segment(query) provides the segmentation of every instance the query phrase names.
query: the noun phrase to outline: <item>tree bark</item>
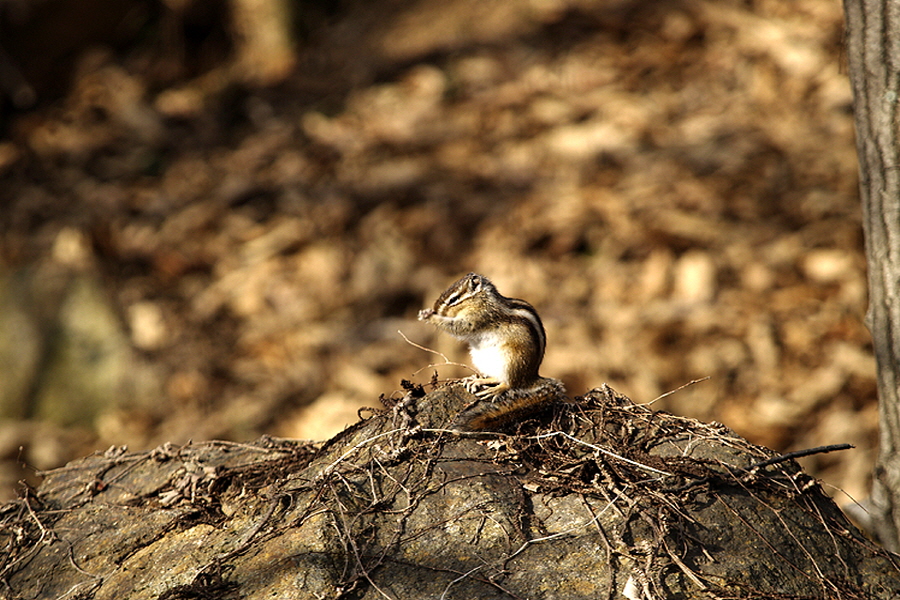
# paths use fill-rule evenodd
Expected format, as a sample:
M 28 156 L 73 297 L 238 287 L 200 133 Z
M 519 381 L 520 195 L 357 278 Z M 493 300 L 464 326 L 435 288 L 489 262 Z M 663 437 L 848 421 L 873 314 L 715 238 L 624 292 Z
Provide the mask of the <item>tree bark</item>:
M 872 529 L 885 547 L 895 552 L 900 551 L 900 391 L 900 287 L 900 150 L 897 134 L 900 85 L 900 2 L 893 0 L 845 0 L 849 71 L 853 91 L 866 250 L 869 273 L 869 305 L 866 321 L 873 338 L 876 361 L 881 425 L 879 458 L 875 469 L 870 512 Z

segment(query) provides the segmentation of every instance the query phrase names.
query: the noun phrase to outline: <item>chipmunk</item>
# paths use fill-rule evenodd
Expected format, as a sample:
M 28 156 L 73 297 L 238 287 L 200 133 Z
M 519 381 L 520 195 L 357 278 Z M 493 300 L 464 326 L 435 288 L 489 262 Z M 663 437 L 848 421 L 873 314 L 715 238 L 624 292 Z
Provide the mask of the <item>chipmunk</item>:
M 432 309 L 421 310 L 417 317 L 468 343 L 473 363 L 479 374 L 464 381 L 467 389 L 476 395 L 478 401 L 464 408 L 451 425 L 452 429 L 464 431 L 480 431 L 499 428 L 521 420 L 546 407 L 566 392 L 562 382 L 556 379 L 541 377 L 538 371 L 544 355 L 546 336 L 542 322 L 534 308 L 526 301 L 502 296 L 487 277 L 470 273 L 457 281 L 439 296 Z

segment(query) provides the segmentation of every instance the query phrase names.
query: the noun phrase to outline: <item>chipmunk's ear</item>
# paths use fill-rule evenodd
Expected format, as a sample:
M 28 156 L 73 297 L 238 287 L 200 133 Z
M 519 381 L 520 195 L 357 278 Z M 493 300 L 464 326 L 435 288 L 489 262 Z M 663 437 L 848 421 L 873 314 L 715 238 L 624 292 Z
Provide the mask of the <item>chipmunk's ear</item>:
M 467 282 L 470 293 L 474 294 L 478 292 L 482 289 L 485 278 L 475 273 L 471 273 L 467 275 Z

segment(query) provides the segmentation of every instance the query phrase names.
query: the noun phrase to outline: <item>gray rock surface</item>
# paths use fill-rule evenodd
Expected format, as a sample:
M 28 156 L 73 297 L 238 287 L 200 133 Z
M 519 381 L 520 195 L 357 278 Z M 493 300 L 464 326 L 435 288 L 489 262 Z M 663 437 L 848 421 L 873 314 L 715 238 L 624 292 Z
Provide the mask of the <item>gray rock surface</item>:
M 74 597 L 86 599 L 267 598 L 785 598 L 896 598 L 900 593 L 898 560 L 865 539 L 792 460 L 755 467 L 773 454 L 741 439 L 719 424 L 708 425 L 639 407 L 605 387 L 551 409 L 515 432 L 461 436 L 440 430 L 471 397 L 459 387 L 442 388 L 428 394 L 409 385 L 406 395 L 322 445 L 264 438 L 253 444 L 208 442 L 136 454 L 114 449 L 48 473 L 40 488 L 0 510 L 0 597 L 20 599 Z

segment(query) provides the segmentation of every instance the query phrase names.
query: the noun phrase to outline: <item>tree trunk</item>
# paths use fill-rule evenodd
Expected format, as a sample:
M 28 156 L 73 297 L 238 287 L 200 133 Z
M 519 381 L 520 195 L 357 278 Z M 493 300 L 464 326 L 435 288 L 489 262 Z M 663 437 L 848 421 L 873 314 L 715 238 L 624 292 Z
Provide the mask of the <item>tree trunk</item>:
M 869 302 L 867 325 L 872 334 L 877 365 L 881 431 L 879 459 L 875 470 L 870 512 L 872 529 L 886 548 L 900 552 L 900 397 L 898 373 L 900 365 L 900 202 L 900 148 L 897 137 L 900 84 L 900 3 L 890 0 L 845 0 L 849 70 L 854 96 L 854 107 L 860 168 L 860 189 L 869 276 Z

